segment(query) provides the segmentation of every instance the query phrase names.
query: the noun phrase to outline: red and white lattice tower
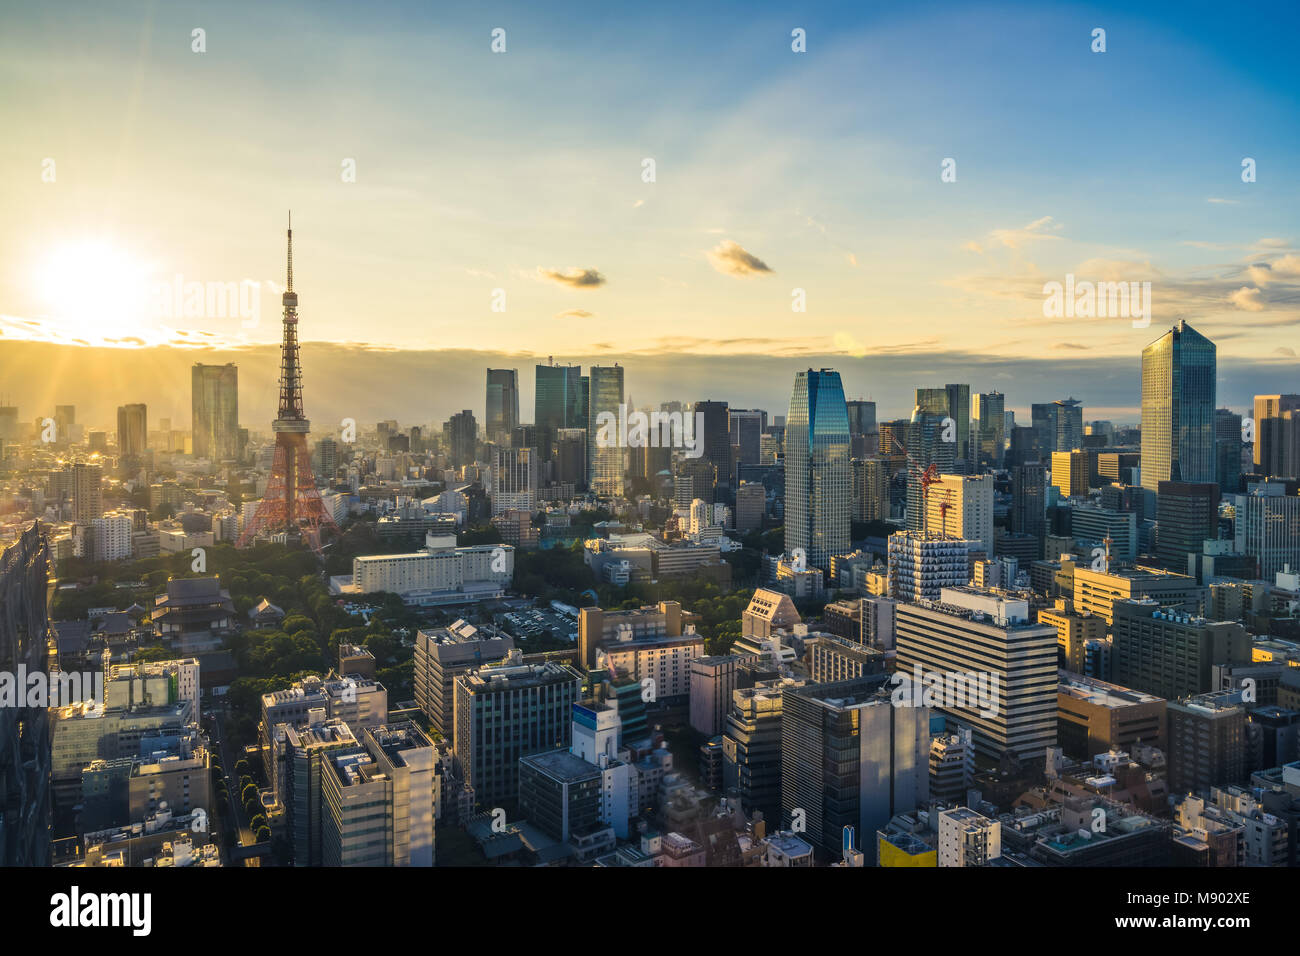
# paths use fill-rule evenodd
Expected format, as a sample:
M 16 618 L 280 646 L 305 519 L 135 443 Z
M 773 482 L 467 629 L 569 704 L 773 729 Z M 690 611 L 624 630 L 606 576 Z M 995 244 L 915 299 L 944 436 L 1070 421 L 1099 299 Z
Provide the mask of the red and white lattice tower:
M 248 547 L 255 539 L 286 532 L 292 540 L 300 538 L 318 552 L 321 547 L 321 531 L 326 528 L 338 530 L 331 515 L 327 513 L 315 483 L 307 441 L 310 424 L 303 411 L 301 370 L 297 328 L 297 296 L 293 288 L 292 232 L 290 216 L 288 233 L 287 282 L 283 298 L 283 337 L 279 387 L 278 417 L 273 423 L 276 441 L 272 470 L 264 496 L 239 539 L 237 547 Z

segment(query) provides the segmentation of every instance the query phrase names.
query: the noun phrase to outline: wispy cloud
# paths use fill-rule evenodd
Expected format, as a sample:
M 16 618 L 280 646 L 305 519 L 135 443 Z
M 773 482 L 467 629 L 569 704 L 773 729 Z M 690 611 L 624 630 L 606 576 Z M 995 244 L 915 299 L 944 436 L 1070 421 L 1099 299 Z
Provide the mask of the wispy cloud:
M 727 239 L 711 250 L 706 251 L 706 255 L 711 265 L 721 273 L 743 278 L 754 277 L 774 272 L 766 263 L 746 250 L 738 243 L 733 240 Z
M 563 271 L 538 267 L 537 274 L 539 279 L 571 288 L 595 288 L 606 284 L 607 278 L 594 268 L 574 268 Z

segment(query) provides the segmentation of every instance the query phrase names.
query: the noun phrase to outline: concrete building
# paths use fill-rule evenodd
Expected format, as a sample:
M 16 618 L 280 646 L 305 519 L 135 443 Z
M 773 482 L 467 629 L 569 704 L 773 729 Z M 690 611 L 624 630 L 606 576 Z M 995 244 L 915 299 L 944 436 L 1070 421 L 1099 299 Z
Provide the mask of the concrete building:
M 695 658 L 690 661 L 690 727 L 704 736 L 711 738 L 721 733 L 724 726 L 737 680 L 737 666 L 741 659 L 738 655 L 729 654 Z
M 931 536 L 921 532 L 900 532 L 889 536 L 888 543 L 889 596 L 901 602 L 937 599 L 942 588 L 967 585 L 970 578 L 969 557 L 970 543 L 963 538 Z
M 1216 666 L 1245 665 L 1251 660 L 1250 639 L 1244 627 L 1236 622 L 1214 622 L 1176 610 L 1164 609 L 1153 599 L 1117 601 L 1114 608 L 1112 651 L 1112 676 L 1117 683 L 1171 700 L 1215 690 L 1213 670 Z
M 896 628 L 897 647 L 896 684 L 901 676 L 915 685 L 918 673 L 925 682 L 943 674 L 943 701 L 935 708 L 972 730 L 976 753 L 997 762 L 1009 748 L 1024 762 L 1038 762 L 1057 741 L 1057 633 L 1053 626 L 1029 623 L 1027 601 L 1002 594 L 976 591 L 969 588 L 944 588 L 938 601 L 898 605 Z
M 943 867 L 980 867 L 1001 856 L 1001 823 L 964 806 L 939 812 L 938 849 L 938 866 Z
M 968 550 L 981 552 L 988 557 L 993 557 L 994 499 L 993 475 L 978 476 L 943 474 L 937 483 L 930 486 L 926 502 L 926 516 L 924 530 L 927 534 L 965 539 L 968 543 Z
M 1076 759 L 1087 760 L 1102 752 L 1131 750 L 1136 744 L 1145 744 L 1165 750 L 1168 745 L 1165 699 L 1062 669 L 1059 675 L 1058 706 L 1058 739 L 1063 752 Z
M 474 668 L 497 663 L 505 659 L 515 646 L 513 639 L 500 633 L 494 627 L 473 625 L 459 618 L 448 627 L 417 631 L 414 655 L 414 690 L 417 704 L 429 719 L 432 729 L 450 740 L 454 734 L 454 693 L 456 677 Z
M 1169 748 L 1167 753 L 1169 789 L 1173 793 L 1206 793 L 1212 788 L 1243 782 L 1246 776 L 1245 711 L 1239 692 L 1222 691 L 1168 702 Z
M 455 751 L 464 768 L 466 782 L 474 789 L 479 804 L 490 809 L 518 797 L 518 763 L 523 756 L 570 745 L 572 730 L 571 708 L 580 698 L 582 677 L 575 669 L 561 663 L 523 664 L 517 650 L 502 664 L 478 668 L 456 677 L 455 699 Z

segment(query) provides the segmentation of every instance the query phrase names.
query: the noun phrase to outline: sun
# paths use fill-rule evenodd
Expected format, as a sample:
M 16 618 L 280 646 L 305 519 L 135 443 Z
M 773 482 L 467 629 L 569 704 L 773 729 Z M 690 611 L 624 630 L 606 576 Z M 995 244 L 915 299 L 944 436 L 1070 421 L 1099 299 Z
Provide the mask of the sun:
M 48 317 L 63 333 L 94 342 L 131 338 L 148 339 L 157 330 L 149 324 L 151 301 L 150 267 L 121 243 L 108 239 L 89 238 L 66 241 L 50 249 L 41 259 L 35 270 L 35 291 Z

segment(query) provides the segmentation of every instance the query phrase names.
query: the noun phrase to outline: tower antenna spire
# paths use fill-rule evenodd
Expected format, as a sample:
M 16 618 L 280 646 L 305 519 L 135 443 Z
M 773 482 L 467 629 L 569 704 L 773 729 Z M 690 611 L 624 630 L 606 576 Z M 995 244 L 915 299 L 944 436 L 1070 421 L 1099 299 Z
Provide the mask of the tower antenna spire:
M 292 245 L 292 228 L 291 209 L 289 212 L 287 238 L 287 291 L 293 292 L 293 268 Z

